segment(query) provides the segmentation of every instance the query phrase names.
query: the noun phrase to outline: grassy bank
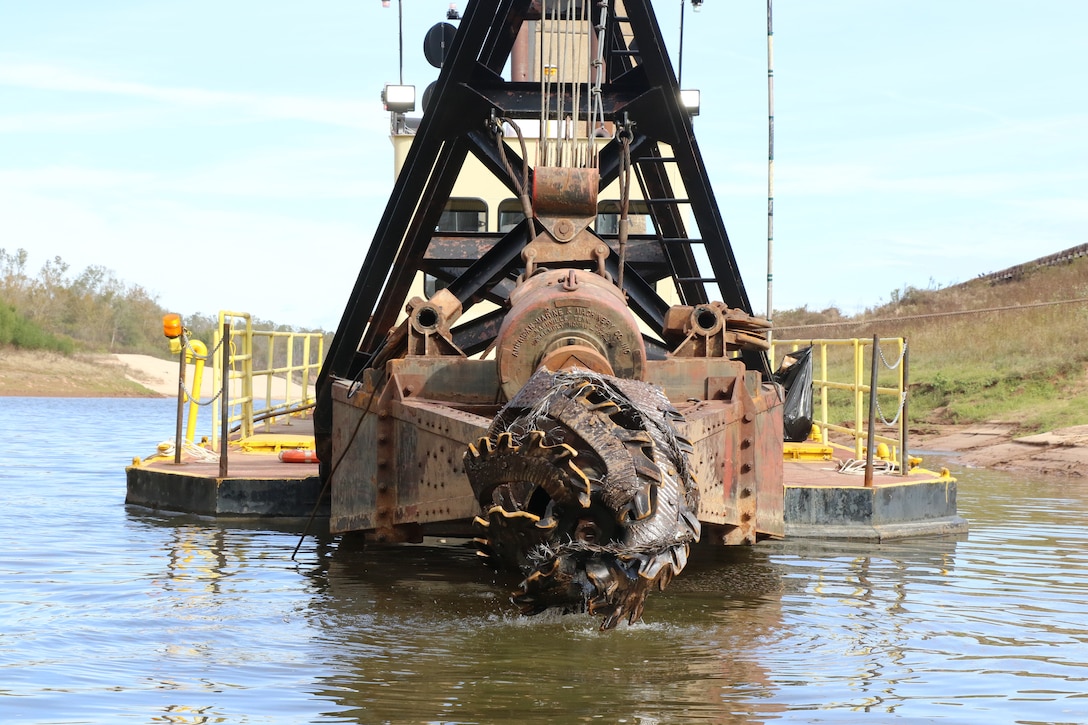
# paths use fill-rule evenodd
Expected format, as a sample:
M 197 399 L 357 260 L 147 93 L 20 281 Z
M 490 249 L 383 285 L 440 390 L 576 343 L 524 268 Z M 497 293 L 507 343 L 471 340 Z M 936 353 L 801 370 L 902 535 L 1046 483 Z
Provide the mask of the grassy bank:
M 835 309 L 818 312 L 802 309 L 776 314 L 777 338 L 907 337 L 910 350 L 911 421 L 915 423 L 960 424 L 994 421 L 1013 423 L 1021 434 L 1088 423 L 1088 342 L 1084 338 L 1088 325 L 1088 259 L 1079 259 L 1063 265 L 1026 271 L 1021 278 L 995 284 L 981 279 L 943 289 L 906 289 L 892 294 L 892 301 L 853 318 L 844 318 Z
M 1088 423 L 1088 343 L 1083 339 L 1088 328 L 1088 258 L 1081 258 L 1059 266 L 1027 269 L 1017 278 L 995 284 L 982 279 L 942 289 L 904 289 L 892 293 L 890 302 L 849 318 L 836 309 L 813 311 L 805 308 L 776 313 L 776 339 L 907 337 L 910 350 L 911 423 L 917 428 L 941 424 L 967 424 L 992 421 L 1012 423 L 1024 434 Z M 125 379 L 124 370 L 107 356 L 66 355 L 0 346 L 0 395 L 77 396 L 149 395 L 148 389 Z M 848 402 L 841 394 L 830 418 L 840 424 L 851 418 Z M 835 365 L 838 380 L 852 378 L 846 356 Z M 880 385 L 889 385 L 893 375 L 885 373 Z

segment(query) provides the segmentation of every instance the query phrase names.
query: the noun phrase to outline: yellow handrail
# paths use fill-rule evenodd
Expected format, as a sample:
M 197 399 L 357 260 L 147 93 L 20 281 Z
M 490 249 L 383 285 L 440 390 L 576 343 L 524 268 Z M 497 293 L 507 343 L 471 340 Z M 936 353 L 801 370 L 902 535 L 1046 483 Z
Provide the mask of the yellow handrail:
M 230 338 L 226 343 L 230 348 L 228 371 L 222 370 L 221 354 L 213 356 L 213 377 L 215 390 L 223 390 L 224 381 L 229 384 L 229 404 L 228 428 L 239 430 L 242 439 L 253 435 L 258 421 L 263 420 L 266 427 L 270 427 L 278 416 L 291 414 L 312 407 L 316 401 L 315 385 L 324 355 L 324 334 L 254 329 L 251 314 L 242 312 L 220 311 L 218 327 L 215 334 L 215 350 L 220 349 L 224 324 L 230 321 Z M 267 345 L 266 368 L 254 369 L 256 348 Z M 276 366 L 277 342 L 285 344 L 286 364 Z M 263 397 L 255 398 L 254 378 L 264 377 Z M 219 422 L 221 413 L 221 398 L 214 402 L 213 419 Z M 219 426 L 213 429 L 212 446 L 219 447 Z M 295 359 L 296 347 L 300 347 L 300 361 Z
M 846 339 L 773 340 L 770 351 L 772 363 L 777 363 L 777 350 L 795 351 L 810 344 L 813 348 L 813 389 L 819 403 L 818 408 L 814 406 L 814 424 L 821 426 L 824 431 L 833 431 L 854 439 L 854 458 L 861 459 L 864 455 L 867 419 L 866 395 L 871 394 L 868 372 L 872 353 L 873 339 Z M 900 451 L 906 448 L 907 422 L 904 415 L 898 415 L 906 406 L 905 371 L 906 338 L 878 338 L 878 352 L 882 360 L 881 367 L 896 371 L 896 383 L 892 386 L 877 385 L 875 395 L 895 395 L 895 437 L 878 434 L 874 436 L 875 441 L 889 446 L 891 461 L 900 462 Z M 839 425 L 829 421 L 829 393 L 833 390 L 850 391 L 853 399 L 853 427 Z M 847 362 L 852 362 L 852 380 L 831 380 L 829 376 L 828 352 L 842 348 L 849 348 L 852 361 L 840 360 L 839 369 Z M 893 364 L 884 359 L 885 346 L 895 348 L 898 361 Z

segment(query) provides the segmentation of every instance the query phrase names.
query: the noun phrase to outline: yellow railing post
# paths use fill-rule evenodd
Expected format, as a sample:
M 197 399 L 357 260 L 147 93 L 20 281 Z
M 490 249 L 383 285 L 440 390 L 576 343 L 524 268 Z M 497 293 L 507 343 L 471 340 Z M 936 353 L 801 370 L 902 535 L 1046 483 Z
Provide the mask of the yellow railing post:
M 828 376 L 827 350 L 828 345 L 824 342 L 820 342 L 821 373 L 820 378 L 822 384 L 820 385 L 821 396 L 821 419 L 823 422 L 823 426 L 826 430 L 826 425 L 829 415 L 829 394 L 827 386 Z
M 862 448 L 860 434 L 863 428 L 862 419 L 863 394 L 862 390 L 863 370 L 863 350 L 862 341 L 855 338 L 853 342 L 854 354 L 854 379 L 853 383 L 854 403 L 854 411 L 855 459 L 861 459 Z
M 906 370 L 900 370 L 893 387 L 872 386 L 867 380 L 867 374 L 871 375 L 866 357 L 876 351 L 879 360 L 883 358 L 878 350 L 870 350 L 868 346 L 873 344 L 873 340 L 851 339 L 826 339 L 822 340 L 775 340 L 774 350 L 810 345 L 819 351 L 819 366 L 814 363 L 813 380 L 814 396 L 818 391 L 821 405 L 813 410 L 814 423 L 820 425 L 824 431 L 830 431 L 853 437 L 854 459 L 861 459 L 867 427 L 864 420 L 866 394 L 877 395 L 883 394 L 896 395 L 897 405 L 901 400 L 904 407 L 898 421 L 896 438 L 878 434 L 874 439 L 888 446 L 892 460 L 909 466 L 906 450 L 907 405 L 904 396 L 909 379 Z M 839 391 L 852 397 L 853 423 L 836 424 L 829 421 L 832 391 Z M 833 349 L 849 350 L 852 354 L 852 381 L 848 372 L 837 381 L 830 379 Z M 877 339 L 877 344 L 897 345 L 902 360 L 907 342 L 901 338 Z M 839 359 L 836 355 L 834 361 L 837 366 Z M 843 359 L 844 367 L 849 362 Z
M 189 402 L 188 415 L 184 442 L 190 445 L 194 439 L 199 410 L 199 399 L 201 395 L 203 374 L 207 358 L 207 347 L 199 340 L 191 340 L 187 342 L 186 360 L 195 359 L 193 380 Z
M 274 356 L 276 336 L 272 334 L 267 336 L 268 343 L 267 360 L 266 368 L 269 372 L 275 367 L 274 362 Z M 273 389 L 273 376 L 271 372 L 266 376 L 265 395 L 265 402 L 269 407 L 271 404 Z M 266 417 L 264 420 L 264 429 L 267 431 L 271 429 L 271 425 L 273 421 L 272 417 Z
M 230 423 L 244 439 L 253 435 L 256 422 L 263 419 L 269 427 L 275 417 L 292 414 L 313 405 L 315 396 L 311 392 L 310 381 L 321 368 L 324 350 L 324 332 L 303 333 L 269 330 L 254 330 L 251 317 L 248 313 L 220 311 L 220 328 L 229 330 L 230 338 L 222 343 L 229 346 L 229 354 L 220 366 L 218 359 L 213 361 L 216 385 L 229 384 L 232 378 L 239 381 L 241 393 L 232 396 L 232 404 L 238 413 L 225 412 Z M 261 356 L 268 363 L 261 369 L 255 369 L 254 360 L 256 343 L 262 339 L 267 340 L 268 347 L 267 356 Z M 284 353 L 286 366 L 276 367 L 276 357 L 280 338 L 288 346 Z M 263 402 L 254 396 L 254 378 L 265 377 Z M 278 391 L 273 377 L 282 378 L 284 393 L 282 401 L 272 398 Z M 303 360 L 298 360 L 295 348 L 300 337 Z M 296 393 L 293 386 L 300 375 L 300 390 Z M 237 321 L 238 324 L 222 327 L 228 321 Z M 213 432 L 213 444 L 217 442 Z M 316 337 L 317 345 L 312 344 Z

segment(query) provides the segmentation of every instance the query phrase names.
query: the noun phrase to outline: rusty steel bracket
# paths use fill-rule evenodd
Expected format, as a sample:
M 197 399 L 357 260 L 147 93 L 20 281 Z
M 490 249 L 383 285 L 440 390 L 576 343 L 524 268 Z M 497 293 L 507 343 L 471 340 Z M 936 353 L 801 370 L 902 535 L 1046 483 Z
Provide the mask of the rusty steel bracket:
M 743 350 L 768 350 L 766 332 L 770 327 L 769 321 L 729 307 L 722 302 L 716 301 L 693 306 L 675 305 L 666 312 L 663 334 L 664 339 L 674 346 L 671 356 L 684 358 L 703 357 L 725 357 L 728 353 Z
M 455 344 L 450 330 L 452 323 L 456 321 L 461 314 L 462 306 L 459 300 L 445 288 L 435 293 L 428 301 L 414 296 L 405 307 L 409 317 L 403 324 L 407 341 L 407 356 L 437 357 L 444 356 L 457 356 L 464 357 L 465 353 Z

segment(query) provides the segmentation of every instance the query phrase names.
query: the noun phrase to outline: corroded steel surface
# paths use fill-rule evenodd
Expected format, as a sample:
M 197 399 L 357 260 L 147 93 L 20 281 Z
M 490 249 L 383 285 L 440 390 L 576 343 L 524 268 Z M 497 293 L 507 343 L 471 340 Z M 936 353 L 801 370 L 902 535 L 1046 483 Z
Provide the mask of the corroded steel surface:
M 511 296 L 513 307 L 507 315 L 497 338 L 497 362 L 501 386 L 508 399 L 512 398 L 536 370 L 545 356 L 567 348 L 588 348 L 597 352 L 597 358 L 607 361 L 611 369 L 606 371 L 619 377 L 640 379 L 646 355 L 644 344 L 632 314 L 614 285 L 594 273 L 571 269 L 546 271 L 529 279 Z
M 604 1 L 600 11 L 614 20 L 585 28 L 602 53 L 595 92 L 610 139 L 595 139 L 579 153 L 539 156 L 533 168 L 526 146 L 512 147 L 502 130 L 534 118 L 552 96 L 532 83 L 507 83 L 500 78 L 519 30 L 534 11 L 530 0 L 471 0 L 381 219 L 319 379 L 315 428 L 324 479 L 332 484 L 332 530 L 362 531 L 382 541 L 415 540 L 427 533 L 466 534 L 476 520 L 480 550 L 494 564 L 519 570 L 524 580 L 514 599 L 525 613 L 556 607 L 599 613 L 604 628 L 639 618 L 648 590 L 663 586 L 684 568 L 690 543 L 701 535 L 723 543 L 746 543 L 782 534 L 781 402 L 776 388 L 764 382 L 767 322 L 754 317 L 712 191 L 649 0 Z M 434 233 L 469 153 L 518 200 L 526 218 L 499 235 Z M 633 177 L 651 236 L 627 239 Z M 429 299 L 412 298 L 411 286 L 424 273 L 449 285 Z M 612 206 L 598 210 L 597 194 L 618 184 L 624 189 Z M 576 168 L 553 168 L 540 161 L 577 158 Z M 724 301 L 709 301 L 707 283 L 713 281 Z M 673 290 L 682 304 L 670 307 Z
M 553 607 L 576 610 L 583 608 L 602 617 L 602 630 L 640 617 L 647 592 L 667 585 L 686 565 L 690 544 L 699 539 L 700 526 L 696 513 L 698 490 L 688 465 L 689 443 L 678 436 L 674 424 L 681 417 L 658 389 L 640 382 L 574 370 L 556 373 L 541 369 L 496 417 L 487 433 L 465 453 L 465 469 L 484 514 L 478 518 L 480 554 L 491 564 L 519 570 L 526 575 L 513 599 L 525 614 L 537 613 Z
M 591 217 L 597 214 L 597 197 L 600 180 L 597 168 L 538 167 L 533 176 L 533 192 L 532 197 L 533 207 L 536 213 L 547 216 L 575 216 Z

